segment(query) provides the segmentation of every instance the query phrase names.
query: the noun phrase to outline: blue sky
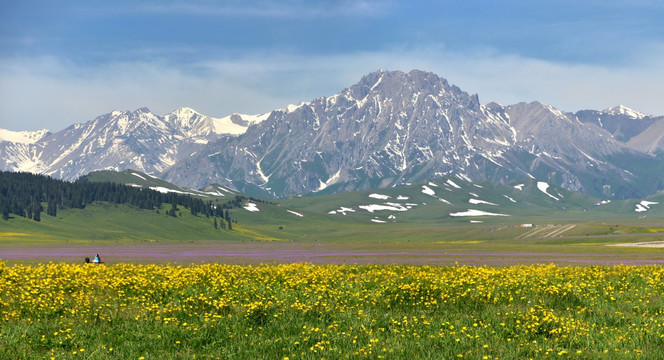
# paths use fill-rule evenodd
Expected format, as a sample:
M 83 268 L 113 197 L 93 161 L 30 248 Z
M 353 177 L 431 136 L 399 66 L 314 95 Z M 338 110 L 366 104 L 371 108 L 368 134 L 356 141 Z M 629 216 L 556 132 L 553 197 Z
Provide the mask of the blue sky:
M 408 71 L 415 69 L 435 72 L 468 93 L 479 93 L 481 103 L 494 101 L 504 104 L 537 100 L 566 111 L 601 109 L 622 104 L 642 112 L 664 115 L 664 4 L 659 1 L 593 1 L 380 1 L 55 1 L 0 1 L 0 129 L 27 130 L 46 128 L 56 131 L 113 110 L 132 110 L 144 106 L 161 115 L 186 105 L 210 116 L 221 117 L 234 113 L 262 113 L 294 103 L 332 95 L 357 82 L 363 75 L 379 69 Z

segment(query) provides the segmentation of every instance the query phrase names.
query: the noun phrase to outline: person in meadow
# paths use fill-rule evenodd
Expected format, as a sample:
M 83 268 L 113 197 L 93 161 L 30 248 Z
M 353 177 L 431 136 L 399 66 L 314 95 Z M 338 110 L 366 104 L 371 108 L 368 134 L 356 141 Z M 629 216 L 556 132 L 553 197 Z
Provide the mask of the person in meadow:
M 101 261 L 100 256 L 99 258 L 99 254 L 96 254 L 96 255 L 92 261 L 94 263 L 100 263 Z

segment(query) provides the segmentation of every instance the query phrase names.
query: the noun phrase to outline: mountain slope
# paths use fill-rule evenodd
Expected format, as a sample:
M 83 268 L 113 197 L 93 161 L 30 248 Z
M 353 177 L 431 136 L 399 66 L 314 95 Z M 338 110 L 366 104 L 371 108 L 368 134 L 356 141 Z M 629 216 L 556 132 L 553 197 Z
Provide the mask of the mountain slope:
M 19 136 L 20 134 L 4 131 L 0 144 L 0 154 L 5 161 L 1 170 L 36 172 L 67 180 L 74 180 L 92 171 L 106 169 L 121 170 L 129 168 L 156 174 L 163 172 L 182 158 L 190 155 L 201 149 L 210 141 L 225 136 L 237 135 L 243 133 L 251 123 L 262 121 L 266 116 L 249 116 L 236 114 L 220 119 L 208 117 L 188 108 L 182 108 L 162 117 L 154 114 L 144 107 L 133 112 L 125 111 L 114 111 L 83 124 L 76 124 L 54 134 L 47 133 Z M 32 136 L 33 141 L 24 141 Z
M 165 173 L 165 178 L 175 183 L 197 188 L 211 181 L 234 187 L 248 193 L 276 196 L 295 194 L 337 192 L 380 187 L 390 187 L 446 175 L 454 175 L 468 180 L 505 182 L 530 177 L 546 180 L 572 190 L 597 195 L 605 194 L 605 185 L 613 188 L 609 193 L 619 197 L 642 196 L 644 192 L 638 183 L 639 174 L 626 172 L 613 158 L 619 155 L 621 159 L 634 162 L 645 161 L 649 156 L 633 150 L 596 125 L 581 122 L 572 114 L 567 114 L 542 103 L 520 104 L 504 107 L 497 104 L 480 105 L 477 95 L 469 95 L 434 74 L 417 71 L 408 73 L 380 71 L 366 76 L 357 84 L 329 98 L 320 98 L 295 108 L 273 112 L 267 120 L 248 129 L 246 133 L 236 138 L 225 138 L 209 144 L 204 150 L 176 164 Z M 655 185 L 650 191 L 659 189 L 661 185 Z
M 208 184 L 217 184 L 252 195 L 286 197 L 295 194 L 319 194 L 398 186 L 442 176 L 453 176 L 468 180 L 507 183 L 513 180 L 533 178 L 586 194 L 616 198 L 641 197 L 664 189 L 664 180 L 660 176 L 664 163 L 659 153 L 664 145 L 661 135 L 663 117 L 654 117 L 620 106 L 600 111 L 585 110 L 572 115 L 538 102 L 502 106 L 494 103 L 481 105 L 477 95 L 469 94 L 434 74 L 415 70 L 408 73 L 397 71 L 379 71 L 365 76 L 356 84 L 335 95 L 253 116 L 235 114 L 222 118 L 211 118 L 184 107 L 164 116 L 158 116 L 145 109 L 105 114 L 87 123 L 75 125 L 54 134 L 44 132 L 32 134 L 0 131 L 0 165 L 3 170 L 36 172 L 72 180 L 92 171 L 133 169 L 160 177 L 186 188 L 201 188 Z

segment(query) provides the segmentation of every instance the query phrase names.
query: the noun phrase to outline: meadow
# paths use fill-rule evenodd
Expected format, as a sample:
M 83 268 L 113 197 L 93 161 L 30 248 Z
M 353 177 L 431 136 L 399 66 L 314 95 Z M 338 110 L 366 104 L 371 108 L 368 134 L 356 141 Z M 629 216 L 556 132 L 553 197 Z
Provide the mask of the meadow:
M 548 265 L 493 267 L 447 266 L 281 264 L 277 265 L 142 265 L 128 264 L 94 265 L 56 263 L 8 266 L 0 262 L 0 354 L 9 359 L 355 359 L 449 359 L 453 358 L 488 359 L 567 358 L 592 359 L 659 359 L 664 357 L 664 268 L 657 266 L 593 266 L 579 267 Z

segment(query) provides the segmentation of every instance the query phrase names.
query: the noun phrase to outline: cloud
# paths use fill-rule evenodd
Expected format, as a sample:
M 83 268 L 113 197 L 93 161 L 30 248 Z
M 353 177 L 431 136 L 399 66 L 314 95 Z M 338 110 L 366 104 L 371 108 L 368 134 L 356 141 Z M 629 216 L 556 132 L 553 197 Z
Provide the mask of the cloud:
M 85 67 L 50 57 L 28 60 L 0 60 L 0 127 L 12 130 L 32 130 L 45 127 L 55 131 L 75 123 L 85 122 L 112 110 L 131 110 L 146 106 L 158 114 L 165 114 L 181 106 L 189 106 L 207 115 L 219 117 L 234 113 L 262 113 L 291 104 L 337 93 L 357 82 L 363 75 L 379 69 L 408 71 L 418 69 L 433 72 L 470 93 L 478 93 L 483 103 L 494 101 L 504 104 L 537 100 L 566 111 L 586 109 L 603 109 L 620 103 L 642 112 L 664 115 L 664 104 L 660 101 L 664 90 L 664 67 L 655 60 L 664 56 L 664 47 L 652 45 L 638 63 L 620 67 L 559 63 L 494 52 L 491 48 L 462 53 L 449 51 L 443 46 L 413 49 L 405 47 L 375 52 L 359 52 L 329 56 L 316 56 L 293 53 L 257 52 L 234 58 L 208 60 L 186 65 L 155 62 L 121 62 Z
M 163 3 L 137 6 L 139 12 L 177 14 L 229 17 L 294 19 L 309 19 L 343 17 L 366 17 L 381 16 L 389 12 L 393 7 L 393 0 L 349 0 L 328 2 L 284 1 L 262 0 L 264 1 L 251 1 L 211 2 Z

